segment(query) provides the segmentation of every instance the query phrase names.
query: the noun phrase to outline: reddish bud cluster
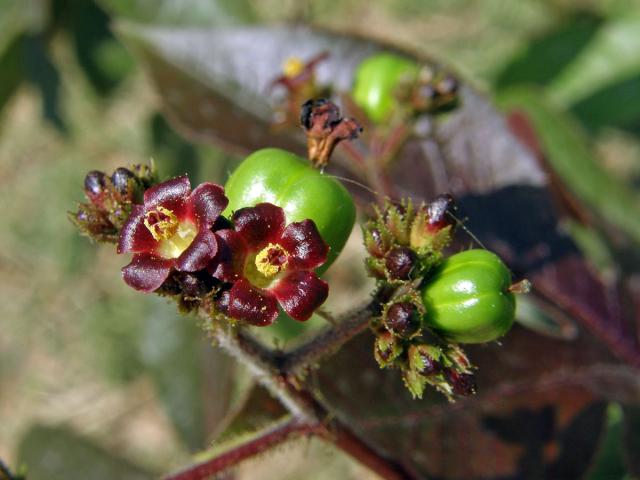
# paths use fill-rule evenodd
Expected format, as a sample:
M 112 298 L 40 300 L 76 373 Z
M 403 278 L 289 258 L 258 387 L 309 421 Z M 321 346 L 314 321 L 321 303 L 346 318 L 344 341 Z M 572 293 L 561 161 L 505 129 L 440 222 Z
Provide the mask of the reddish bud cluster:
M 463 351 L 456 345 L 447 342 L 425 327 L 423 319 L 428 314 L 419 292 L 419 287 L 443 258 L 443 250 L 451 240 L 454 218 L 455 202 L 449 194 L 437 196 L 431 203 L 414 208 L 411 202 L 387 202 L 382 209 L 377 209 L 375 217 L 364 226 L 364 240 L 369 256 L 366 261 L 370 274 L 379 280 L 381 291 L 388 290 L 397 292 L 385 304 L 379 317 L 372 320 L 371 325 L 376 337 L 374 352 L 377 361 L 382 368 L 398 368 L 407 387 L 414 397 L 422 397 L 426 385 L 431 385 L 451 400 L 456 396 L 468 395 L 474 392 L 473 368 Z
M 377 210 L 375 217 L 364 225 L 364 236 L 365 246 L 370 256 L 367 260 L 368 270 L 371 276 L 392 283 L 402 282 L 421 277 L 441 260 L 443 249 L 449 244 L 452 234 L 453 218 L 452 213 L 455 208 L 455 203 L 451 195 L 445 194 L 435 198 L 433 202 L 414 208 L 411 202 L 398 203 L 388 202 L 382 210 Z
M 143 165 L 136 165 L 129 169 L 121 167 L 117 169 L 110 175 L 100 171 L 91 171 L 84 178 L 84 192 L 88 203 L 79 203 L 77 211 L 69 214 L 71 220 L 83 234 L 102 242 L 117 243 L 119 233 L 129 214 L 133 204 L 141 198 L 142 191 L 154 182 L 154 173 L 150 167 Z

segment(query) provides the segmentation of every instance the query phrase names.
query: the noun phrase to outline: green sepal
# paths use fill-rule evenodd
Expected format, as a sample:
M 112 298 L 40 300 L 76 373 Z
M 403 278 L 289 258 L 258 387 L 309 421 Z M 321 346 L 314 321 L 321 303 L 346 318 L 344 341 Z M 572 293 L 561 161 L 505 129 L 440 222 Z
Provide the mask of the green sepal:
M 406 387 L 409 391 L 414 399 L 422 399 L 425 388 L 427 383 L 427 379 L 423 376 L 416 372 L 411 369 L 403 369 L 402 374 L 403 381 Z

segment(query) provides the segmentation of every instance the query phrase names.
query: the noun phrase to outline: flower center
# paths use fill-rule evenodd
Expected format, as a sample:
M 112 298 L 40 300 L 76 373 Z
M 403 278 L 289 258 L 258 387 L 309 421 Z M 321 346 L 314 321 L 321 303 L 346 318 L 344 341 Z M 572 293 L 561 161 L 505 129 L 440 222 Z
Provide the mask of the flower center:
M 155 210 L 147 212 L 144 219 L 144 224 L 150 232 L 155 240 L 159 242 L 156 252 L 162 257 L 167 259 L 178 258 L 190 245 L 197 234 L 197 227 L 193 223 L 184 221 L 180 222 L 172 211 L 161 206 Z
M 267 278 L 273 277 L 285 268 L 288 262 L 288 253 L 278 244 L 269 243 L 266 247 L 257 254 L 255 258 L 255 264 L 257 271 Z
M 164 239 L 168 239 L 174 235 L 178 229 L 179 223 L 177 218 L 172 211 L 161 206 L 157 207 L 157 209 L 147 212 L 144 219 L 144 223 L 156 241 L 160 241 Z

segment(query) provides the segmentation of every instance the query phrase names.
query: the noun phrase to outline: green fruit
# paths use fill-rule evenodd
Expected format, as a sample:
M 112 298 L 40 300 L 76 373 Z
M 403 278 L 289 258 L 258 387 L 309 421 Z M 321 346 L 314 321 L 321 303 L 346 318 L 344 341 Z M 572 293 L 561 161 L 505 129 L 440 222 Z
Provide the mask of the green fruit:
M 419 66 L 410 59 L 389 53 L 379 53 L 368 58 L 361 63 L 357 69 L 355 82 L 352 93 L 354 101 L 369 117 L 374 123 L 381 123 L 386 120 L 397 105 L 396 90 L 402 80 L 410 80 L 418 75 Z
M 515 295 L 508 290 L 511 284 L 511 273 L 499 257 L 489 251 L 475 249 L 456 254 L 448 258 L 437 268 L 432 277 L 422 290 L 422 295 L 426 311 L 424 318 L 425 324 L 448 340 L 461 343 L 482 343 L 494 340 L 505 334 L 512 326 L 515 313 Z
M 340 253 L 352 231 L 355 220 L 355 207 L 352 197 L 339 181 L 311 167 L 308 162 L 294 154 L 280 149 L 266 148 L 255 152 L 246 158 L 231 175 L 224 189 L 230 202 L 224 214 L 230 216 L 233 211 L 262 202 L 270 202 L 284 209 L 288 223 L 310 219 L 314 221 L 321 235 L 330 248 L 326 263 L 317 271 L 323 273 Z

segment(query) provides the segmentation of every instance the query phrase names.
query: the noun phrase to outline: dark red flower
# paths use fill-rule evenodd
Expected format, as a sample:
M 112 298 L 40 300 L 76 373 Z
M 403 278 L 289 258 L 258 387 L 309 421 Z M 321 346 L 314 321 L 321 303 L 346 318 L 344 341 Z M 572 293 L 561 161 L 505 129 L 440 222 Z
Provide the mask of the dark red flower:
M 312 271 L 325 262 L 329 248 L 320 235 L 314 222 L 308 219 L 301 222 L 294 222 L 285 227 L 285 214 L 282 208 L 269 203 L 261 203 L 253 207 L 244 208 L 235 212 L 232 219 L 235 228 L 217 231 L 219 251 L 210 268 L 213 276 L 233 285 L 224 299 L 224 310 L 230 317 L 256 325 L 265 326 L 271 324 L 279 314 L 278 303 L 290 317 L 303 322 L 326 300 L 329 286 Z
M 130 216 L 121 230 L 117 253 L 134 253 L 131 263 L 122 269 L 123 277 L 128 285 L 140 291 L 150 292 L 159 288 L 169 275 L 172 268 L 186 272 L 193 272 L 206 268 L 218 251 L 218 242 L 212 230 L 212 226 L 228 203 L 222 187 L 212 183 L 203 183 L 192 192 L 188 176 L 181 176 L 151 187 L 144 192 L 144 205 L 134 205 Z

